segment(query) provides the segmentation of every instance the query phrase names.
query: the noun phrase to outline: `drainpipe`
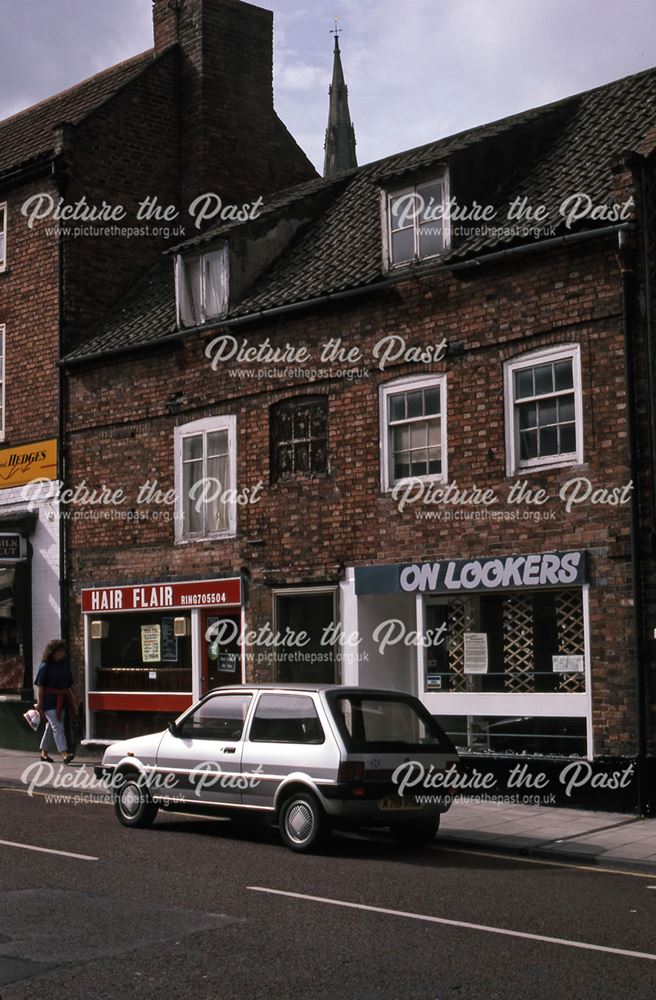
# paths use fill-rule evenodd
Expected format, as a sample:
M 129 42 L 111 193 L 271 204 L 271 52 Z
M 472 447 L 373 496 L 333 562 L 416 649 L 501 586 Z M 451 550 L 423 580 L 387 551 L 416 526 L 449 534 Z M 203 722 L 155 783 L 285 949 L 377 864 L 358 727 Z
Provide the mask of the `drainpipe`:
M 60 624 L 61 638 L 69 645 L 68 633 L 69 625 L 67 583 L 67 523 L 65 518 L 59 517 L 59 584 Z M 58 368 L 58 417 L 57 478 L 60 483 L 64 482 L 66 472 L 65 449 L 65 428 L 66 386 L 67 374 L 65 368 L 59 363 Z M 63 233 L 60 227 L 58 238 L 58 355 L 60 359 L 64 357 L 64 336 L 65 318 L 64 314 L 65 296 L 65 242 Z M 64 194 L 62 178 L 58 175 L 56 163 L 52 164 L 52 176 L 56 183 L 60 196 Z
M 625 386 L 627 417 L 627 437 L 630 477 L 634 487 L 631 494 L 630 517 L 630 553 L 633 596 L 635 647 L 634 654 L 636 713 L 636 752 L 637 805 L 639 813 L 644 816 L 648 810 L 645 784 L 646 756 L 644 635 L 644 610 L 642 588 L 639 529 L 638 464 L 637 458 L 635 380 L 633 344 L 632 305 L 635 300 L 635 274 L 632 249 L 627 232 L 620 232 L 618 236 L 618 261 L 621 275 L 622 301 L 622 318 L 625 364 Z

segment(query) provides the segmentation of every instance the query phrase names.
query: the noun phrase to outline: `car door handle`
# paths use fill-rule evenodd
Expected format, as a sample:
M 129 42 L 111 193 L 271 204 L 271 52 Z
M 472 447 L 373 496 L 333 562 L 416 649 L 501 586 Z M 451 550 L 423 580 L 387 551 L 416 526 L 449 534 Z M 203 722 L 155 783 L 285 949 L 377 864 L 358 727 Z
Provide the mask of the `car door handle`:
M 233 753 L 233 755 L 236 751 L 236 747 L 223 747 L 221 752 L 228 753 Z

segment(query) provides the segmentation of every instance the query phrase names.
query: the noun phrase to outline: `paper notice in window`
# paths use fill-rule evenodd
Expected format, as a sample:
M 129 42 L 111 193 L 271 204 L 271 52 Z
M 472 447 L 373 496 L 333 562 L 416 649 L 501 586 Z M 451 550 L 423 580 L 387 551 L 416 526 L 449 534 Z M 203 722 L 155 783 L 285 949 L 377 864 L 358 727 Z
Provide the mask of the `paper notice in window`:
M 141 634 L 142 659 L 144 663 L 155 662 L 160 662 L 161 658 L 161 633 L 159 625 L 141 625 Z
M 474 674 L 487 673 L 488 669 L 488 642 L 486 633 L 470 632 L 464 632 L 464 673 L 469 674 Z
M 584 659 L 583 655 L 554 655 L 552 658 L 552 668 L 554 672 L 571 672 L 575 673 L 584 672 Z

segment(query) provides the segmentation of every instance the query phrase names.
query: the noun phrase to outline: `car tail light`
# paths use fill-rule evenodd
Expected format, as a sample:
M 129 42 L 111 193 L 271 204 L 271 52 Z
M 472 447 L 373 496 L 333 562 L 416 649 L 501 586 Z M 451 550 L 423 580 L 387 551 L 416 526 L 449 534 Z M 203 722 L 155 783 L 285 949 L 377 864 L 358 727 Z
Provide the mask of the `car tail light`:
M 349 783 L 363 781 L 365 769 L 363 761 L 347 761 L 340 763 L 337 778 L 338 782 L 342 782 Z

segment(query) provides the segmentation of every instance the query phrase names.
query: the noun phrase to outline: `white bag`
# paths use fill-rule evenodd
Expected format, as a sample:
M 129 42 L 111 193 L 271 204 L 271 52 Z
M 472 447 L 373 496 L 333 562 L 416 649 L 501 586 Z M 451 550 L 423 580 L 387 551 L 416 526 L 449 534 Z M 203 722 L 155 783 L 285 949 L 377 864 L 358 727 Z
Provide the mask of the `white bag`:
M 23 715 L 23 717 L 30 727 L 35 731 L 38 729 L 41 719 L 39 712 L 34 708 L 27 710 Z

